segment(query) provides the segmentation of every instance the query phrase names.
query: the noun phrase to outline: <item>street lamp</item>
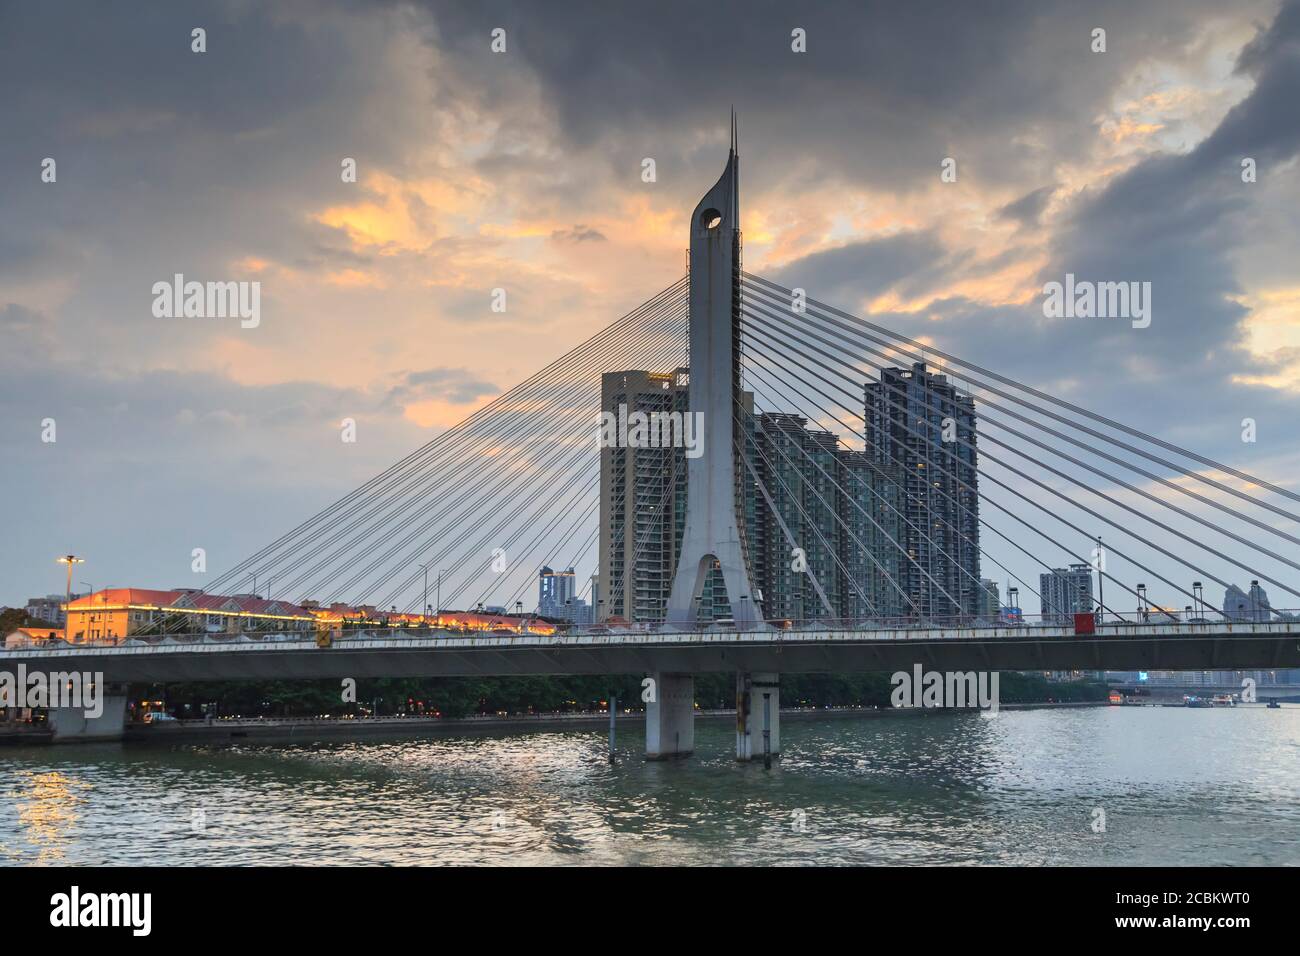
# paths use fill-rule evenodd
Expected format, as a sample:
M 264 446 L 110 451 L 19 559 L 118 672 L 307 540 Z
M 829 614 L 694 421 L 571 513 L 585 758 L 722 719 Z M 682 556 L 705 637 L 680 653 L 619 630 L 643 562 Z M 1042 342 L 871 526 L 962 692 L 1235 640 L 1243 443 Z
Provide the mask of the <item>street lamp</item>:
M 1147 620 L 1147 612 L 1146 585 L 1140 582 L 1136 587 L 1139 604 L 1138 608 L 1139 616 L 1139 621 L 1144 624 Z
M 1198 581 L 1192 583 L 1195 611 L 1196 618 L 1204 618 L 1204 609 L 1203 589 L 1202 582 Z
M 57 563 L 64 563 L 67 567 L 67 577 L 65 593 L 65 615 L 67 610 L 67 605 L 71 599 L 71 582 L 73 565 L 77 564 L 84 563 L 84 559 L 72 554 L 57 557 Z
M 1099 624 L 1104 618 L 1104 576 L 1105 554 L 1103 549 L 1101 535 L 1096 536 L 1097 548 L 1097 554 L 1096 563 L 1098 587 L 1098 606 Z
M 428 600 L 428 572 L 431 562 L 417 565 L 423 570 L 423 607 L 426 615 L 429 613 L 430 607 Z M 442 574 L 445 572 L 441 569 L 437 571 L 437 609 L 440 614 L 441 608 L 441 599 L 440 601 Z

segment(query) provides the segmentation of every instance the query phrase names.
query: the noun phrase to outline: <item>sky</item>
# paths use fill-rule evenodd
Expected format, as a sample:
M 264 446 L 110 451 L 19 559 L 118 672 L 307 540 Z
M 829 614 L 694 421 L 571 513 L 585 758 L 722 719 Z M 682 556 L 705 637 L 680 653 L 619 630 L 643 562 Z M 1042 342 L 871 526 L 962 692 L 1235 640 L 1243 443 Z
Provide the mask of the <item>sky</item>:
M 684 274 L 687 216 L 726 160 L 729 110 L 739 112 L 745 267 L 839 307 L 1294 490 L 1300 457 L 1300 122 L 1300 3 L 1186 1 L 873 4 L 253 3 L 236 0 L 150 8 L 124 3 L 0 3 L 0 548 L 0 605 L 63 589 L 62 553 L 85 555 L 75 579 L 95 586 L 192 586 L 191 549 L 204 547 L 213 572 L 230 566 L 540 368 Z M 1043 315 L 1042 286 L 1067 274 L 1153 283 L 1152 324 Z M 260 282 L 260 320 L 156 317 L 153 286 L 179 273 L 191 279 Z M 341 419 L 356 421 L 356 442 L 339 441 Z M 1244 417 L 1256 420 L 1257 441 L 1241 441 Z M 496 288 L 508 291 L 507 311 L 492 311 Z M 1255 160 L 1257 180 L 1242 182 L 1244 157 Z M 805 31 L 806 53 L 791 50 L 794 29 Z M 206 30 L 204 53 L 192 50 L 194 28 Z M 941 178 L 944 159 L 956 160 L 956 181 Z M 44 159 L 55 159 L 55 182 L 42 181 Z M 1095 28 L 1105 29 L 1106 52 L 1093 51 Z M 355 183 L 339 174 L 347 158 L 356 161 Z

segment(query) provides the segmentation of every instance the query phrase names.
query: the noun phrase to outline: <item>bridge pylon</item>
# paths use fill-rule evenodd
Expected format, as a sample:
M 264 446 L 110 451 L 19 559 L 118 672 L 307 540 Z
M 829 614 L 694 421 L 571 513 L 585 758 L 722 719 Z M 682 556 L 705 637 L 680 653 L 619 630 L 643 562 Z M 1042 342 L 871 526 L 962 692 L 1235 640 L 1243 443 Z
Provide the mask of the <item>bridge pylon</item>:
M 727 165 L 717 183 L 701 198 L 690 219 L 689 333 L 690 353 L 689 412 L 704 426 L 702 455 L 688 460 L 686 513 L 684 531 L 665 616 L 670 625 L 695 626 L 700 597 L 709 572 L 719 566 L 736 626 L 746 631 L 766 627 L 753 582 L 740 515 L 741 468 L 737 448 L 743 448 L 740 378 L 740 254 L 738 154 L 733 113 L 731 148 Z

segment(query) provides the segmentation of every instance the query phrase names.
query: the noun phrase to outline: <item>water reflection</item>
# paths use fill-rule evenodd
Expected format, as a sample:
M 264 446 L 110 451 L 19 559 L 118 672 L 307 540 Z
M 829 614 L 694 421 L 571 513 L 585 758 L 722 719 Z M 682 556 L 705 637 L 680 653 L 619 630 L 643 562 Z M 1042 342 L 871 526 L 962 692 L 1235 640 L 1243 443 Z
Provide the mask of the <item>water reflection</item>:
M 39 865 L 67 863 L 66 852 L 78 820 L 78 806 L 84 801 L 79 792 L 87 785 L 59 771 L 41 772 L 18 770 L 13 776 L 13 785 L 4 792 L 5 802 L 14 808 L 18 826 L 14 832 L 2 831 L 4 838 L 0 840 L 0 850 L 8 862 L 32 862 Z

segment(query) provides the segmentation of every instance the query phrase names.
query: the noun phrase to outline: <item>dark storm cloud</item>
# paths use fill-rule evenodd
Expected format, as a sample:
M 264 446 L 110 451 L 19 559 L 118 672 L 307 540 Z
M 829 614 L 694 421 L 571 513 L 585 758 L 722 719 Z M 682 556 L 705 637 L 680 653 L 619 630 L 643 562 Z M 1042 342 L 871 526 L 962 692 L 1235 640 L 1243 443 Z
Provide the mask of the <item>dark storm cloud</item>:
M 713 166 L 731 105 L 740 110 L 742 150 L 750 143 L 755 159 L 746 166 L 747 182 L 761 186 L 781 182 L 802 160 L 814 159 L 820 175 L 900 189 L 916 188 L 920 171 L 937 170 L 942 157 L 952 156 L 983 182 L 1016 182 L 1080 143 L 1128 69 L 1140 58 L 1181 57 L 1216 2 L 1079 3 L 1026 0 L 977 6 L 953 0 L 931 3 L 766 3 L 544 4 L 500 2 L 428 5 L 460 67 L 481 78 L 486 89 L 496 89 L 518 62 L 537 75 L 556 111 L 566 139 L 574 150 L 603 149 L 620 170 L 651 154 L 661 162 L 661 180 L 683 164 Z M 488 52 L 488 35 L 496 26 L 507 30 L 510 46 L 506 56 Z M 1108 28 L 1108 53 L 1089 51 L 1090 30 L 1100 24 Z M 791 53 L 791 29 L 807 30 L 808 53 Z M 1042 145 L 1029 148 L 1018 137 L 1031 134 Z M 713 130 L 716 138 L 702 141 L 701 132 Z
M 1016 200 L 1002 207 L 998 212 L 1000 218 L 1011 220 L 1026 226 L 1037 225 L 1045 209 L 1057 187 L 1053 184 L 1033 190 Z
M 6 4 L 0 10 L 0 87 L 16 93 L 5 98 L 0 172 L 0 276 L 14 279 L 77 278 L 65 307 L 51 319 L 64 342 L 107 356 L 121 349 L 122 331 L 149 319 L 150 285 L 177 272 L 205 278 L 228 277 L 231 262 L 250 256 L 302 265 L 352 264 L 356 259 L 337 234 L 305 218 L 302 210 L 355 196 L 339 177 L 340 157 L 362 154 L 371 167 L 401 169 L 413 121 L 399 122 L 384 110 L 384 32 L 377 24 L 327 5 L 319 13 L 336 17 L 331 28 L 295 20 L 303 7 L 291 4 L 274 12 L 243 4 L 208 2 L 181 7 L 159 6 L 146 15 L 122 4 L 62 3 L 58 17 L 42 5 Z M 207 53 L 191 53 L 189 32 L 198 23 L 207 28 Z M 47 155 L 57 161 L 57 184 L 40 182 L 40 162 Z M 171 344 L 166 331 L 151 341 L 158 348 Z M 185 336 L 216 334 L 214 325 Z M 271 300 L 278 290 L 269 282 L 264 295 Z
M 923 292 L 950 275 L 954 260 L 965 256 L 948 254 L 937 237 L 930 233 L 909 233 L 891 237 L 854 243 L 814 253 L 774 272 L 770 278 L 786 286 L 816 290 L 817 298 L 834 301 L 857 301 L 865 297 L 881 295 L 893 289 L 902 289 L 909 295 Z
M 551 239 L 560 242 L 579 243 L 589 241 L 605 241 L 606 237 L 599 231 L 584 225 L 579 224 L 570 228 L 552 231 Z
M 1294 161 L 1300 151 L 1300 124 L 1294 123 L 1294 105 L 1300 97 L 1300 4 L 1291 3 L 1249 47 L 1240 64 L 1258 83 L 1205 140 L 1185 155 L 1158 154 L 1140 162 L 1101 189 L 1081 194 L 1050 236 L 1050 259 L 1027 306 L 991 307 L 959 298 L 934 302 L 920 314 L 875 315 L 873 320 L 914 337 L 928 336 L 946 351 L 1023 380 L 1066 393 L 1080 404 L 1226 459 L 1300 442 L 1300 419 L 1293 394 L 1235 383 L 1233 377 L 1269 372 L 1282 357 L 1262 362 L 1243 350 L 1246 309 L 1231 298 L 1243 292 L 1234 262 L 1247 238 L 1258 184 L 1242 183 L 1240 160 L 1249 155 L 1261 163 L 1261 177 Z M 951 279 L 964 273 L 941 246 L 903 240 L 878 240 L 812 254 L 781 269 L 779 281 L 791 286 L 796 275 L 807 280 L 809 295 L 840 305 L 880 291 L 879 262 L 894 276 L 924 275 L 940 265 Z M 1045 318 L 1041 283 L 1064 280 L 1067 271 L 1081 280 L 1151 282 L 1154 316 L 1150 328 L 1136 329 L 1124 318 Z M 1269 423 L 1269 445 L 1249 450 L 1239 442 L 1240 420 L 1247 415 Z M 1038 189 L 1012 204 L 1013 216 L 1040 202 Z
M 389 390 L 386 400 L 389 404 L 402 405 L 426 399 L 438 399 L 460 404 L 469 403 L 500 392 L 500 388 L 465 369 L 432 368 L 406 374 L 400 384 L 394 386 Z

